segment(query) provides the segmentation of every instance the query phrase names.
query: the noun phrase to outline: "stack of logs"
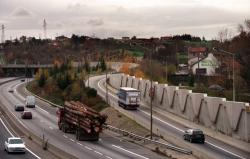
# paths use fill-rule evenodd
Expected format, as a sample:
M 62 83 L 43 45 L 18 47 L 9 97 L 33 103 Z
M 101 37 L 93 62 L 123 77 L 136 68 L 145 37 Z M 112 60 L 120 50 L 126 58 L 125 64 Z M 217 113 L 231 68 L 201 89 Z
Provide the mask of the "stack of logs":
M 94 133 L 92 132 L 98 133 L 102 130 L 102 126 L 105 122 L 108 116 L 102 115 L 93 109 L 80 102 L 76 101 L 69 101 L 71 102 L 66 101 L 64 105 L 64 109 L 65 116 L 67 121 L 83 129 L 88 133 Z

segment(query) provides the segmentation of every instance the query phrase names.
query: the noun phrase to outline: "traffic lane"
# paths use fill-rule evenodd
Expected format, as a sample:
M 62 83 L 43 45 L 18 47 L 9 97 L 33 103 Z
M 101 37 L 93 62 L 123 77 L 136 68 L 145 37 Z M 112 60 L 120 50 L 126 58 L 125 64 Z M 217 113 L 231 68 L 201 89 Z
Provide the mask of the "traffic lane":
M 232 152 L 231 151 L 231 150 L 224 149 L 224 145 L 222 142 L 219 148 L 218 146 L 210 142 L 206 142 L 209 144 L 200 145 L 198 146 L 209 152 L 217 155 L 217 156 L 233 158 L 249 158 L 249 154 L 238 149 L 235 151 L 236 148 L 232 147 Z M 169 123 L 166 124 L 166 121 L 165 124 L 163 120 L 163 122 L 158 120 L 158 125 L 160 122 L 161 127 L 163 130 L 167 128 L 168 128 L 167 131 L 170 132 L 177 132 L 173 134 L 179 134 L 179 137 L 183 138 L 182 137 L 182 132 L 180 136 L 180 133 L 184 130 L 177 130 L 180 129 L 174 126 L 175 128 L 172 127 L 172 123 L 171 123 L 169 128 Z M 106 77 L 99 77 L 93 80 L 89 80 L 92 81 L 90 83 L 94 84 L 94 87 L 98 89 L 96 90 L 101 90 L 102 95 L 103 95 L 104 97 L 105 93 L 103 88 L 99 88 L 98 82 L 101 80 L 105 81 L 102 79 Z M 111 99 L 117 102 L 117 98 L 116 95 L 112 94 L 109 91 L 109 98 L 113 98 Z M 149 118 L 149 115 L 147 111 L 145 115 L 145 112 L 139 114 L 145 117 L 145 118 Z M 154 116 L 154 120 L 156 118 L 160 119 L 159 118 Z M 145 119 L 145 121 L 149 121 L 149 119 Z M 223 147 L 221 150 L 221 146 Z M 231 147 L 228 145 L 227 145 L 227 146 Z M 235 152 L 235 153 L 231 153 L 233 152 Z M 140 112 L 140 109 L 139 110 Z M 209 138 L 208 139 L 209 141 Z M 238 155 L 239 154 L 241 155 Z
M 231 154 L 230 150 L 228 154 L 227 150 L 222 150 L 215 145 L 213 144 L 207 144 L 211 142 L 207 142 L 204 144 L 197 144 L 197 147 L 206 151 L 208 151 L 213 154 L 216 154 L 217 157 L 222 158 L 230 158 L 234 159 L 241 158 L 248 158 L 249 154 L 248 154 L 244 152 L 235 154 L 236 153 Z M 185 130 L 186 129 L 181 129 L 177 127 L 172 125 L 172 123 L 170 124 L 162 120 L 157 117 L 153 116 L 154 121 L 154 125 L 158 125 L 156 126 L 160 128 L 159 129 L 164 131 L 165 129 L 169 134 L 169 132 L 176 136 L 180 138 L 183 138 L 183 130 Z M 149 112 L 142 111 L 139 109 L 136 111 L 131 112 L 138 117 L 138 119 L 142 120 L 145 122 L 149 121 L 149 116 L 150 116 Z M 118 101 L 116 97 L 114 97 L 114 94 L 110 96 L 111 99 L 117 103 Z M 194 146 L 194 144 L 191 145 Z M 241 155 L 238 155 L 239 154 Z
M 124 158 L 128 157 L 130 158 L 135 156 L 127 156 L 129 155 L 124 156 L 124 152 L 118 152 L 117 148 L 114 147 L 113 144 L 106 144 L 106 143 L 110 143 L 110 140 L 112 137 L 109 138 L 109 140 L 106 140 L 102 138 L 103 139 L 99 141 L 105 141 L 105 143 L 105 144 L 99 142 L 91 142 L 90 141 L 89 146 L 95 147 L 93 148 L 96 149 L 101 152 L 108 154 L 114 153 L 111 156 L 114 158 L 121 158 L 121 156 L 117 156 L 116 154 L 117 153 L 119 153 L 119 155 L 123 155 Z M 160 158 L 162 157 L 158 155 L 147 149 L 142 149 L 141 151 L 141 147 L 137 146 L 136 148 L 136 152 L 140 151 L 143 154 L 147 154 L 147 156 L 154 158 Z M 134 145 L 130 143 L 127 143 L 125 144 L 118 139 L 116 139 L 116 144 L 119 145 L 119 144 L 125 146 L 130 145 L 130 147 L 134 147 Z M 18 85 L 17 87 L 17 91 L 15 92 L 22 92 L 23 94 L 28 93 L 23 89 L 23 85 Z M 45 107 L 52 107 L 46 103 L 46 106 L 43 106 L 43 109 L 47 110 L 49 109 Z M 73 135 L 68 135 L 66 136 L 71 136 L 71 139 L 76 137 Z M 100 135 L 102 136 L 106 136 L 108 135 Z M 40 101 L 38 98 L 37 101 Z M 44 103 L 42 100 L 41 103 Z M 114 140 L 112 143 L 115 142 Z M 129 149 L 128 147 L 126 150 Z M 41 106 L 38 104 L 37 104 L 37 105 Z M 102 147 L 102 149 L 99 148 Z M 103 148 L 104 146 L 105 148 L 105 149 Z M 128 153 L 129 154 L 131 151 Z M 115 153 L 112 152 L 117 152 Z M 121 151 L 120 149 L 119 151 Z
M 110 145 L 106 145 L 113 149 L 117 149 L 117 146 L 121 147 L 122 149 L 119 150 L 125 149 L 131 152 L 136 152 L 138 154 L 143 156 L 147 158 L 154 159 L 154 158 L 161 159 L 166 159 L 166 157 L 164 156 L 162 156 L 152 152 L 152 151 L 141 146 L 136 144 L 131 143 L 126 140 L 124 140 L 122 135 L 113 132 L 109 132 L 109 134 L 102 134 L 101 139 L 102 144 L 105 144 L 107 139 L 110 143 L 110 141 L 114 144 Z
M 42 109 L 54 115 L 56 115 L 57 107 L 51 106 L 50 104 L 43 101 L 37 98 L 36 99 L 36 105 L 37 105 Z M 17 92 L 22 96 L 24 97 L 28 95 L 33 95 L 31 94 L 27 91 L 25 87 L 26 83 L 17 83 L 17 84 L 14 88 L 14 90 L 17 90 L 14 92 Z
M 101 145 L 100 144 L 99 142 L 94 144 L 93 143 L 93 142 L 78 142 L 76 143 L 79 145 L 91 151 L 93 150 L 93 152 L 99 155 L 103 156 L 107 157 L 106 158 L 111 156 L 114 158 L 131 158 L 135 157 L 136 153 L 127 150 L 123 148 L 117 149 L 115 146 L 114 148 L 113 144 L 109 142 L 111 141 L 106 140 L 108 141 L 105 140 L 105 144 Z M 74 141 L 75 136 L 71 134 L 66 134 L 62 136 L 70 140 L 67 141 L 76 142 L 75 139 Z M 148 156 L 153 156 L 157 158 L 159 158 L 159 156 L 152 152 L 147 149 L 143 149 L 142 151 L 147 153 Z M 51 131 L 45 128 L 43 131 L 47 133 L 51 133 Z M 139 149 L 138 146 L 136 151 L 140 150 Z M 86 145 L 86 143 L 88 143 L 87 144 L 86 148 L 84 145 Z M 62 133 L 60 130 L 58 133 Z M 115 145 L 119 147 L 121 146 L 119 145 Z M 145 156 L 139 155 L 143 157 Z M 48 136 L 52 136 L 52 133 L 51 135 Z M 53 143 L 56 142 L 55 140 Z M 119 141 L 118 139 L 117 141 Z M 127 143 L 126 145 L 128 145 Z M 45 114 L 46 116 L 46 113 Z M 109 144 L 106 144 L 107 143 Z M 110 156 L 107 156 L 108 155 Z
M 4 142 L 10 137 L 12 137 L 6 129 L 2 122 L 3 121 L 0 117 L 0 159 L 18 159 L 22 158 L 29 159 L 36 159 L 36 157 L 32 155 L 29 151 L 26 150 L 26 153 L 12 153 L 8 154 L 5 150 L 4 152 Z
M 11 77 L 7 78 L 0 78 L 0 83 L 10 80 L 14 79 L 16 77 Z
M 205 141 L 208 147 L 210 147 L 213 149 L 215 149 L 221 151 L 226 154 L 230 154 L 235 157 L 238 158 L 243 157 L 244 158 L 248 158 L 250 155 L 249 153 L 236 148 L 230 145 L 226 144 L 223 142 L 215 139 L 209 136 L 206 136 L 206 141 Z M 167 121 L 168 123 L 172 123 L 169 125 L 174 129 L 181 133 L 182 136 L 183 132 L 183 131 L 192 127 L 187 127 L 178 123 L 177 123 L 169 118 L 165 116 L 160 115 L 161 114 L 155 113 L 158 114 L 157 118 L 162 122 Z M 139 111 L 141 111 L 148 115 L 149 117 L 149 113 L 150 111 L 148 107 L 147 107 L 144 106 L 139 108 Z M 237 156 L 238 154 L 238 157 Z
M 80 158 L 83 156 L 87 156 L 84 158 L 88 159 L 99 158 L 101 157 L 89 151 L 83 149 L 76 144 L 71 142 L 63 137 L 63 133 L 57 129 L 50 129 L 52 128 L 56 128 L 56 124 L 54 124 L 53 123 L 53 127 L 48 126 L 51 122 L 41 116 L 39 116 L 39 108 L 36 112 L 36 109 L 29 109 L 33 114 L 33 119 L 31 120 L 22 120 L 19 112 L 15 112 L 13 107 L 14 103 L 20 102 L 22 102 L 17 100 L 14 96 L 9 94 L 2 90 L 6 90 L 11 85 L 6 85 L 8 86 L 2 87 L 1 92 L 2 98 L 0 98 L 6 107 L 7 104 L 7 109 L 16 117 L 20 124 L 24 125 L 27 129 L 31 131 L 35 134 L 40 137 L 45 136 L 49 143 L 54 143 L 52 144 L 56 146 L 63 150 L 66 150 L 77 157 Z M 14 82 L 10 83 L 13 84 L 13 83 Z

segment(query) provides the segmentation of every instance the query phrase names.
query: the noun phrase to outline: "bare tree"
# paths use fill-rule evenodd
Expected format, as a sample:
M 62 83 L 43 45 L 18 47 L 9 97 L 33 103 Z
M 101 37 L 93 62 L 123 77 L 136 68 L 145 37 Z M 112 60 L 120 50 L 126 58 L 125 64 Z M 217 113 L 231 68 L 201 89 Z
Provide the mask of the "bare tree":
M 249 33 L 250 31 L 250 20 L 248 18 L 246 21 L 245 19 L 245 24 L 246 28 L 248 31 Z
M 218 36 L 219 40 L 221 43 L 228 39 L 228 32 L 229 32 L 227 28 L 223 29 L 218 32 Z

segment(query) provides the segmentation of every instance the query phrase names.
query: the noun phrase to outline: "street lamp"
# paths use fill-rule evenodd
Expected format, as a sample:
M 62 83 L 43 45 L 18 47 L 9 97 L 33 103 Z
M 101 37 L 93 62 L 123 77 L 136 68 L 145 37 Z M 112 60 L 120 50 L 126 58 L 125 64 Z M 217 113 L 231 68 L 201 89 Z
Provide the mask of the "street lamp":
M 213 48 L 213 50 L 222 52 L 223 53 L 231 55 L 233 58 L 233 101 L 235 101 L 235 63 L 234 65 L 235 61 L 235 54 L 227 51 L 225 51 L 221 49 Z

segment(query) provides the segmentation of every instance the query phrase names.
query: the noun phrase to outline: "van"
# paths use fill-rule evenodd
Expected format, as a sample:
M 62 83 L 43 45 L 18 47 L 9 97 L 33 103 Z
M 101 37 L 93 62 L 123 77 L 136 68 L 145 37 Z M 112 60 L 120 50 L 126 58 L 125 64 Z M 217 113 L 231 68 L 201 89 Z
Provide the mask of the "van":
M 25 103 L 26 107 L 33 108 L 35 107 L 35 97 L 33 96 L 27 96 L 25 100 Z

